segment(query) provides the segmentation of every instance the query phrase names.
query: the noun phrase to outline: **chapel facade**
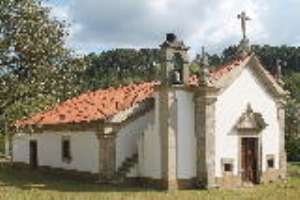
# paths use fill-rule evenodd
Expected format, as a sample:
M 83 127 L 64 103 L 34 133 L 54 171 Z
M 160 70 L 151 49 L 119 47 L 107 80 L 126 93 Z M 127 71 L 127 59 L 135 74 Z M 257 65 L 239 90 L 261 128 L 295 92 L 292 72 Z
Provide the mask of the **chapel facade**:
M 284 144 L 284 108 L 286 93 L 276 79 L 265 70 L 255 55 L 248 47 L 250 41 L 242 39 L 240 46 L 239 58 L 210 72 L 204 52 L 202 58 L 202 67 L 197 75 L 190 74 L 189 68 L 188 47 L 173 34 L 167 34 L 166 40 L 160 46 L 163 59 L 160 66 L 161 74 L 160 80 L 90 92 L 69 100 L 46 112 L 34 115 L 28 119 L 17 123 L 18 131 L 13 135 L 12 158 L 14 163 L 28 165 L 35 169 L 47 169 L 73 172 L 77 174 L 85 174 L 88 178 L 104 184 L 115 183 L 123 183 L 142 184 L 152 187 L 167 189 L 239 187 L 286 179 L 286 156 Z

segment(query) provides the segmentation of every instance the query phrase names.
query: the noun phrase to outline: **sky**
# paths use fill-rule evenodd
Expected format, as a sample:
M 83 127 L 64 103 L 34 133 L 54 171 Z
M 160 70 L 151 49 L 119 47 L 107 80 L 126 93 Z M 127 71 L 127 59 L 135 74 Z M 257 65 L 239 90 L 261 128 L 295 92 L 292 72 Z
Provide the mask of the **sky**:
M 52 8 L 51 15 L 70 24 L 69 30 L 70 35 L 67 41 L 67 46 L 80 53 L 100 52 L 104 50 L 119 48 L 157 48 L 165 39 L 165 33 L 175 33 L 186 45 L 191 47 L 191 54 L 194 55 L 200 52 L 202 46 L 206 47 L 208 53 L 220 53 L 226 46 L 238 44 L 242 36 L 241 29 L 241 23 L 236 16 L 244 10 L 251 19 L 247 24 L 247 35 L 252 44 L 288 45 L 292 45 L 296 46 L 300 45 L 300 28 L 299 24 L 300 16 L 300 0 L 205 0 L 45 0 L 45 6 Z

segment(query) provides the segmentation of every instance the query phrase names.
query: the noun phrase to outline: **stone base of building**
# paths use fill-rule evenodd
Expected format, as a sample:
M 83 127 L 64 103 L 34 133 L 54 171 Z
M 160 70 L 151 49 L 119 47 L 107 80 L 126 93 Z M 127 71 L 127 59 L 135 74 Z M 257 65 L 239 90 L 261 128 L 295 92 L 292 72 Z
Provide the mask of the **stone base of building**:
M 259 181 L 263 184 L 266 184 L 272 182 L 285 179 L 285 174 L 284 176 L 280 170 L 270 169 L 268 169 L 267 171 L 263 173 L 261 177 L 261 181 Z
M 126 185 L 137 186 L 143 186 L 147 188 L 162 189 L 162 190 L 171 189 L 200 189 L 200 187 L 197 183 L 196 178 L 186 179 L 180 179 L 169 181 L 161 179 L 146 178 L 138 177 L 127 177 L 122 184 Z M 19 169 L 24 169 L 47 173 L 47 174 L 56 176 L 70 180 L 82 181 L 86 182 L 95 183 L 99 183 L 99 175 L 88 172 L 86 172 L 69 169 L 58 168 L 46 166 L 39 166 L 38 168 L 32 169 L 28 163 L 14 162 L 12 167 Z M 249 183 L 243 183 L 241 177 L 236 175 L 228 174 L 223 177 L 216 177 L 216 188 L 235 188 L 244 187 L 249 185 Z M 268 183 L 280 180 L 284 180 L 285 176 L 280 170 L 268 169 L 267 171 L 263 172 L 260 178 L 260 184 L 268 184 Z M 103 184 L 110 184 L 107 182 L 103 182 Z
M 230 175 L 226 175 L 223 177 L 217 177 L 216 180 L 216 184 L 218 188 L 233 188 L 242 187 L 243 183 L 242 185 L 242 180 L 240 176 L 236 176 L 232 174 L 228 174 Z
M 75 180 L 94 183 L 106 184 L 110 184 L 110 182 L 106 181 L 103 182 L 99 181 L 99 174 L 95 174 L 88 172 L 79 171 L 70 169 L 59 168 L 47 166 L 39 166 L 33 170 L 28 163 L 18 162 L 14 162 L 12 167 L 19 169 L 23 169 L 46 173 L 50 175 L 57 176 L 61 178 L 65 178 L 67 180 Z M 194 178 L 190 179 L 181 179 L 167 182 L 166 180 L 158 179 L 147 178 L 133 177 L 127 177 L 122 184 L 126 185 L 137 186 L 142 186 L 150 188 L 159 189 L 196 189 L 196 181 Z
M 216 178 L 216 183 L 218 188 L 231 188 L 246 187 L 250 185 L 255 185 L 253 184 L 246 183 L 242 180 L 241 176 L 230 174 L 220 177 Z M 284 180 L 285 174 L 284 176 L 280 170 L 270 169 L 261 174 L 261 176 L 259 180 L 259 184 L 265 184 L 270 183 L 275 181 Z
M 131 183 L 150 188 L 161 189 L 196 189 L 197 187 L 195 178 L 188 179 L 184 179 L 170 180 L 169 181 L 162 179 L 144 178 L 140 178 L 127 178 L 126 180 Z

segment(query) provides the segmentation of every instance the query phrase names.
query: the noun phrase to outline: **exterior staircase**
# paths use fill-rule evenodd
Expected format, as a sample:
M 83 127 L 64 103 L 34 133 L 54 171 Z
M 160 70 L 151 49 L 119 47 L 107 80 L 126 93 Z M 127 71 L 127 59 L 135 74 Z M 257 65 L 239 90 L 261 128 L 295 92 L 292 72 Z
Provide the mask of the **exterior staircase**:
M 130 157 L 129 157 L 123 161 L 122 165 L 118 168 L 117 172 L 115 173 L 111 179 L 110 183 L 116 184 L 124 182 L 125 179 L 127 174 L 130 173 L 131 169 L 138 163 L 138 155 L 137 153 Z

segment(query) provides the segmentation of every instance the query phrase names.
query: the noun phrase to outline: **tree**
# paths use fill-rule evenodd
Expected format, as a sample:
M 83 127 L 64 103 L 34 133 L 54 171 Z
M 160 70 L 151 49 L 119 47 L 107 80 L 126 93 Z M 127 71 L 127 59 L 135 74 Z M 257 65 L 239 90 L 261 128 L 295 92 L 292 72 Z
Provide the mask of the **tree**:
M 286 146 L 288 158 L 290 160 L 300 160 L 300 106 L 300 73 L 289 73 L 285 78 L 285 87 L 289 92 L 290 90 L 290 98 L 287 104 L 286 109 Z
M 0 69 L 3 73 L 0 77 L 0 128 L 6 127 L 9 131 L 14 122 L 24 118 L 33 113 L 47 109 L 48 107 L 58 103 L 77 94 L 82 90 L 79 83 L 80 79 L 76 78 L 76 72 L 80 71 L 83 64 L 81 58 L 75 58 L 73 53 L 65 47 L 65 40 L 68 35 L 64 24 L 49 16 L 49 9 L 41 6 L 41 0 L 0 0 L 0 6 L 1 10 L 0 15 Z
M 299 161 L 300 159 L 300 123 L 299 125 L 300 119 L 300 103 L 298 103 L 292 100 L 289 100 L 286 106 L 286 135 L 285 140 L 286 138 L 286 143 L 287 157 L 289 161 Z
M 158 64 L 155 64 L 160 62 L 160 55 L 158 49 L 142 49 L 138 50 L 132 49 L 117 49 L 115 50 L 111 50 L 97 54 L 93 53 L 86 56 L 85 60 L 88 64 L 87 68 L 82 74 L 82 79 L 86 80 L 84 85 L 85 90 L 93 90 L 101 88 L 106 88 L 111 86 L 115 86 L 138 82 L 150 81 L 159 78 Z

